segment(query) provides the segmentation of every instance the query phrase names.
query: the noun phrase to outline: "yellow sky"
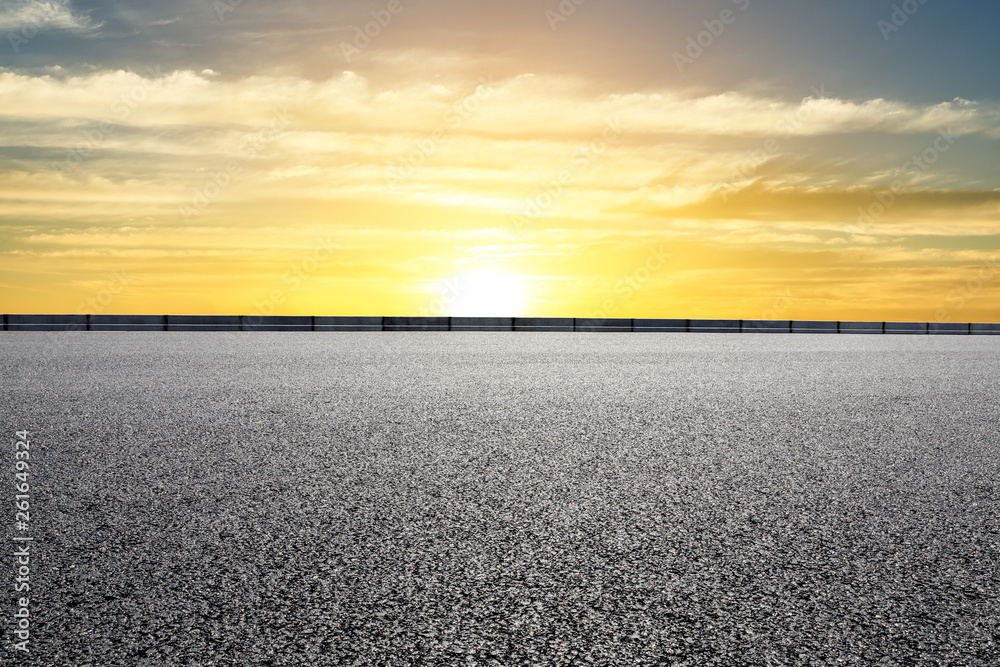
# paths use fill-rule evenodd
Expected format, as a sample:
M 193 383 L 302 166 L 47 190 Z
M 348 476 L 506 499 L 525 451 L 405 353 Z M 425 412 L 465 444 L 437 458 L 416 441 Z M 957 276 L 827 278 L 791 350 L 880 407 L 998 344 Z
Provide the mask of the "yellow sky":
M 923 104 L 843 97 L 815 86 L 797 97 L 664 86 L 614 89 L 581 76 L 523 71 L 493 76 L 490 61 L 472 62 L 461 54 L 413 50 L 372 56 L 388 77 L 344 69 L 322 80 L 278 72 L 231 78 L 206 70 L 0 72 L 0 98 L 17 101 L 0 109 L 5 142 L 45 153 L 45 160 L 6 160 L 0 179 L 3 312 L 379 315 L 475 315 L 1000 321 L 1000 270 L 996 265 L 1000 191 L 974 183 L 975 147 L 1000 139 L 1000 105 L 960 100 Z

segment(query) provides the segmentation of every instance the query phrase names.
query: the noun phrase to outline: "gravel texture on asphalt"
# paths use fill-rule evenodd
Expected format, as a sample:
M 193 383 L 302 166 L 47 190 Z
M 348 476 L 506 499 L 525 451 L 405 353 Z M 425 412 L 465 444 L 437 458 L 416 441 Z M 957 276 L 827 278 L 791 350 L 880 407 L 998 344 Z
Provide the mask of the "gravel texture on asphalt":
M 13 584 L 5 584 L 3 664 L 78 666 L 191 665 L 1000 665 L 1000 340 L 994 338 L 767 335 L 488 333 L 60 333 L 0 334 L 0 420 L 13 440 L 16 429 L 31 431 L 31 653 L 12 652 Z M 5 543 L 13 549 L 13 445 L 6 456 L 10 510 Z

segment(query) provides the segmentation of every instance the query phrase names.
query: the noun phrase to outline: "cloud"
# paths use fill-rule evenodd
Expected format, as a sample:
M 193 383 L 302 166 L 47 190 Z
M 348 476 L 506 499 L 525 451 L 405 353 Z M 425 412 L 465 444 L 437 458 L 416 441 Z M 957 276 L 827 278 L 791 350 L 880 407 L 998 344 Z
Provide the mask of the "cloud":
M 888 198 L 888 190 L 864 186 L 816 188 L 755 183 L 735 192 L 715 188 L 694 201 L 673 201 L 658 189 L 639 191 L 618 211 L 675 220 L 725 221 L 729 220 L 754 221 L 763 224 L 793 223 L 797 228 L 811 227 L 845 231 L 862 235 L 896 235 L 913 232 L 947 234 L 962 229 L 964 233 L 996 234 L 996 220 L 1000 213 L 1000 191 L 924 189 L 914 189 Z
M 198 72 L 181 70 L 151 75 L 121 71 L 102 71 L 80 76 L 33 76 L 9 71 L 0 73 L 0 96 L 16 96 L 20 104 L 0 108 L 0 117 L 64 117 L 68 107 L 78 119 L 106 117 L 109 108 L 120 96 L 137 95 L 136 88 L 148 88 L 141 93 L 146 113 L 130 122 L 148 124 L 181 124 L 256 123 L 272 114 L 277 103 L 288 107 L 308 128 L 322 130 L 353 128 L 367 132 L 424 132 L 440 127 L 473 134 L 526 139 L 561 138 L 591 134 L 611 119 L 619 119 L 630 135 L 686 135 L 732 137 L 809 137 L 857 133 L 910 134 L 931 133 L 948 127 L 956 137 L 980 133 L 1000 138 L 1000 104 L 959 99 L 926 106 L 882 99 L 855 101 L 826 97 L 811 97 L 795 102 L 734 92 L 699 97 L 671 90 L 622 94 L 597 94 L 583 80 L 552 76 L 516 76 L 501 80 L 463 78 L 460 74 L 432 82 L 406 80 L 376 83 L 350 70 L 322 81 L 275 75 L 259 75 L 232 80 L 207 69 Z M 65 103 L 54 108 L 52 99 L 62 99 Z
M 102 24 L 96 23 L 85 13 L 75 12 L 71 9 L 68 0 L 16 0 L 12 2 L 0 2 L 0 32 L 20 33 L 27 38 L 26 32 L 33 35 L 36 31 L 49 30 L 64 30 L 82 33 L 92 32 L 100 28 Z
M 995 103 L 960 100 L 923 106 L 879 99 L 860 101 L 815 97 L 795 102 L 737 92 L 702 96 L 676 91 L 602 94 L 582 79 L 546 75 L 473 78 L 464 70 L 442 71 L 431 81 L 410 77 L 377 81 L 352 71 L 319 81 L 272 73 L 236 79 L 210 70 L 164 72 L 155 67 L 145 72 L 99 71 L 80 76 L 51 68 L 45 75 L 0 70 L 0 95 L 19 104 L 0 107 L 0 143 L 8 147 L 0 161 L 7 178 L 0 190 L 9 214 L 27 219 L 118 220 L 124 211 L 180 222 L 178 210 L 221 179 L 225 184 L 195 221 L 223 225 L 229 220 L 281 215 L 297 200 L 296 216 L 312 218 L 329 210 L 353 211 L 340 217 L 345 225 L 437 228 L 488 227 L 512 234 L 511 216 L 539 204 L 528 226 L 531 234 L 633 227 L 675 238 L 723 239 L 735 225 L 750 224 L 737 238 L 747 245 L 780 241 L 867 244 L 872 236 L 946 232 L 949 226 L 980 234 L 994 227 L 1000 208 L 999 194 L 962 181 L 959 167 L 966 144 L 988 145 L 1000 111 Z M 943 124 L 956 136 L 985 135 L 982 142 L 965 142 L 933 168 L 912 178 L 899 173 L 905 156 L 934 138 Z M 877 182 L 902 178 L 907 190 L 882 217 L 850 237 L 860 213 L 885 197 Z M 246 151 L 248 137 L 268 127 L 281 109 L 290 121 L 256 150 Z M 751 169 L 736 174 L 749 155 L 775 136 L 778 140 Z M 858 148 L 845 161 L 842 149 L 846 140 Z M 621 134 L 606 135 L 609 122 L 621 125 Z M 219 176 L 235 160 L 232 180 Z M 358 213 L 362 205 L 383 211 Z
M 168 180 L 172 171 L 189 175 L 199 166 L 218 168 L 239 155 L 246 134 L 267 127 L 282 109 L 291 122 L 245 167 L 249 184 L 258 168 L 263 174 L 254 184 L 324 199 L 335 195 L 384 197 L 390 167 L 406 175 L 399 189 L 404 197 L 453 205 L 517 206 L 568 172 L 551 213 L 613 210 L 638 192 L 662 209 L 707 205 L 720 187 L 734 191 L 763 178 L 772 193 L 789 186 L 849 189 L 899 169 L 900 162 L 864 150 L 863 137 L 875 134 L 894 141 L 947 126 L 956 138 L 982 132 L 988 140 L 1000 127 L 1000 107 L 992 103 L 961 100 L 922 106 L 880 99 L 858 102 L 829 98 L 808 98 L 796 103 L 738 93 L 695 97 L 674 91 L 600 95 L 579 79 L 541 75 L 480 80 L 444 70 L 432 83 L 409 79 L 376 83 L 352 71 L 318 82 L 285 75 L 264 75 L 232 79 L 208 70 L 163 72 L 151 67 L 148 72 L 100 71 L 79 77 L 54 70 L 42 76 L 0 71 L 0 97 L 19 101 L 0 108 L 0 132 L 15 139 L 22 155 L 31 147 L 59 162 L 74 149 L 84 158 L 83 171 L 102 171 L 113 182 L 130 155 L 137 165 L 160 164 L 157 180 Z M 865 166 L 822 159 L 821 139 L 855 133 Z M 749 154 L 738 146 L 761 147 L 776 137 L 776 146 L 744 176 L 733 178 Z M 938 168 L 907 185 L 941 188 L 946 175 Z M 785 159 L 794 140 L 798 156 L 814 153 L 821 159 Z M 836 195 L 837 202 L 869 198 L 866 192 L 858 196 Z M 792 202 L 810 210 L 816 196 Z M 622 128 L 606 142 L 608 124 Z M 771 213 L 755 204 L 753 217 Z

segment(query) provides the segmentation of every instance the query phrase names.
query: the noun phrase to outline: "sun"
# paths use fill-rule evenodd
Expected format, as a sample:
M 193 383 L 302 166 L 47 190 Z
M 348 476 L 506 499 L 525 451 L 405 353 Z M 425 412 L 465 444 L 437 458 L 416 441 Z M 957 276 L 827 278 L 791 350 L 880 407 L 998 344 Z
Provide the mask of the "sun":
M 477 273 L 458 277 L 453 282 L 455 297 L 451 309 L 453 316 L 466 317 L 513 317 L 523 314 L 525 287 L 525 281 L 522 277 L 496 273 Z

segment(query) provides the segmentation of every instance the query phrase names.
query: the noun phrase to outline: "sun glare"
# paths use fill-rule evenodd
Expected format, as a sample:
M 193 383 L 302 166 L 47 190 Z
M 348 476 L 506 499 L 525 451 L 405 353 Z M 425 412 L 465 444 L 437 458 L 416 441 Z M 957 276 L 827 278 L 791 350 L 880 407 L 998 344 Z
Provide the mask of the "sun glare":
M 490 316 L 509 317 L 523 315 L 525 285 L 523 278 L 501 274 L 474 274 L 460 277 L 455 280 L 455 289 L 457 296 L 451 309 L 454 316 L 465 317 L 486 317 Z

